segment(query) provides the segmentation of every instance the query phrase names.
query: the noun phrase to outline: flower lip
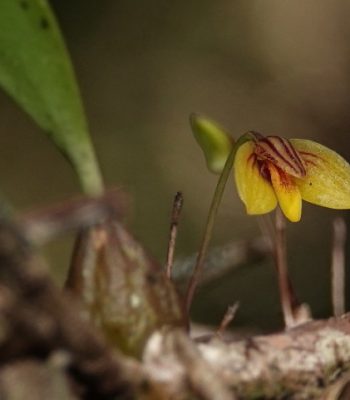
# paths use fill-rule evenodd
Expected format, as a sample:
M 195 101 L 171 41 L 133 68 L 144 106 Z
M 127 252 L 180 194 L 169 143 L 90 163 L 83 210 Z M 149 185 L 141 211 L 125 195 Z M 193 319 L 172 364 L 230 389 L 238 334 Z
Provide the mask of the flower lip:
M 270 171 L 268 167 L 266 162 L 264 162 L 261 160 L 256 160 L 257 163 L 259 168 L 260 173 L 263 178 L 269 182 L 271 182 L 271 176 Z M 255 157 L 257 157 L 256 154 Z
M 297 178 L 304 178 L 306 175 L 306 170 L 304 162 L 301 156 L 288 139 L 282 138 L 278 136 L 269 136 L 265 137 L 256 132 L 252 132 L 255 144 L 254 152 L 258 158 L 263 161 L 269 161 L 286 173 Z

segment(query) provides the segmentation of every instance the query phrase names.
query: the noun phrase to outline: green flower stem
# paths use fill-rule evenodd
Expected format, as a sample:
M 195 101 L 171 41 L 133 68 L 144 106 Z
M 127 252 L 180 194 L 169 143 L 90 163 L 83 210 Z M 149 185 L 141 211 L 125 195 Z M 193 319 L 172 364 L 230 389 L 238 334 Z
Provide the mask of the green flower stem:
M 251 133 L 247 132 L 238 139 L 234 144 L 225 164 L 224 168 L 219 178 L 210 207 L 204 232 L 193 273 L 189 282 L 185 299 L 185 309 L 187 317 L 189 318 L 189 314 L 195 291 L 199 282 L 208 248 L 210 242 L 217 213 L 223 195 L 227 180 L 231 171 L 237 150 L 245 142 L 252 139 Z

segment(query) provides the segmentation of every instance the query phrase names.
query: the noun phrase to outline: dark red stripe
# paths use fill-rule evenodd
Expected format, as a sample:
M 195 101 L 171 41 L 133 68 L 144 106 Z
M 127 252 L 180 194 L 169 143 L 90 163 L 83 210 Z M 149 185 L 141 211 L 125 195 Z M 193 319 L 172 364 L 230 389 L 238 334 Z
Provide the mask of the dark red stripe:
M 262 142 L 266 144 L 270 147 L 272 151 L 274 151 L 277 156 L 283 160 L 286 164 L 290 166 L 290 168 L 296 172 L 298 175 L 298 171 L 292 163 L 284 157 L 283 156 L 276 148 L 272 142 L 267 139 L 269 138 L 265 138 L 260 140 L 260 142 Z M 278 165 L 278 161 L 276 161 L 277 163 L 277 167 Z
M 301 174 L 301 175 L 305 176 L 306 172 L 301 159 L 291 143 L 288 139 L 283 139 L 277 136 L 274 136 L 275 138 L 279 140 L 282 144 L 285 150 L 292 160 L 295 161 L 296 165 L 298 166 Z M 288 143 L 288 147 L 287 145 Z

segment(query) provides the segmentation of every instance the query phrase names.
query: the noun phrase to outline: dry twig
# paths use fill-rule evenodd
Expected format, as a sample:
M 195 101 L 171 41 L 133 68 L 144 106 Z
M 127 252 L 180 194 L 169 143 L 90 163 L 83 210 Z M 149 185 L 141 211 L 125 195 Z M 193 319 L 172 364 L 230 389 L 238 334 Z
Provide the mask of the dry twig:
M 228 326 L 233 320 L 236 314 L 239 307 L 239 303 L 237 301 L 236 303 L 228 307 L 226 312 L 223 317 L 218 329 L 217 328 L 216 335 L 220 337 L 224 334 Z
M 69 231 L 80 229 L 94 225 L 105 221 L 114 217 L 119 219 L 125 214 L 126 202 L 125 194 L 118 190 L 114 189 L 107 192 L 104 196 L 97 198 L 92 198 L 80 197 L 68 200 L 40 210 L 28 212 L 17 217 L 17 221 L 21 228 L 21 233 L 32 243 L 40 246 L 61 235 Z
M 209 250 L 205 261 L 203 267 L 201 279 L 198 285 L 205 285 L 227 274 L 236 269 L 256 263 L 261 262 L 271 255 L 271 247 L 268 240 L 263 237 L 258 237 L 251 240 L 243 240 L 227 243 L 227 244 L 215 247 Z M 176 260 L 175 259 L 172 277 L 177 283 L 182 284 L 187 280 L 192 271 L 191 270 L 196 259 L 196 254 L 192 256 Z
M 177 192 L 174 198 L 173 207 L 171 216 L 171 220 L 169 238 L 167 256 L 165 272 L 167 277 L 170 281 L 172 278 L 172 272 L 174 257 L 175 247 L 176 243 L 177 231 L 179 219 L 183 204 L 183 196 L 181 192 Z

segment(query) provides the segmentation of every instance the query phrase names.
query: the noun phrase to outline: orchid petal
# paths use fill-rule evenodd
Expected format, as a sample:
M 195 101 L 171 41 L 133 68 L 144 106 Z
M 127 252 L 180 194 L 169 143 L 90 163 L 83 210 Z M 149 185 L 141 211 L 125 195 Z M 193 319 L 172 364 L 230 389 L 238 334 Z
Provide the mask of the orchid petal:
M 273 189 L 270 183 L 261 175 L 256 157 L 254 153 L 254 142 L 248 141 L 240 146 L 236 154 L 234 164 L 234 171 L 237 189 L 240 198 L 243 202 L 245 204 L 247 213 L 251 215 L 264 214 L 273 210 L 277 204 L 277 200 Z
M 350 209 L 350 166 L 342 157 L 332 150 L 318 143 L 309 140 L 297 139 L 292 139 L 291 142 L 303 159 L 306 166 L 306 177 L 302 179 L 295 179 L 301 193 L 303 199 L 311 203 L 325 207 L 336 209 Z
M 268 136 L 259 138 L 256 143 L 255 153 L 257 154 L 259 158 L 272 163 L 289 175 L 300 178 L 304 177 L 306 173 L 303 161 L 298 153 L 288 139 L 282 138 L 278 136 Z
M 302 200 L 300 192 L 292 177 L 277 167 L 272 163 L 268 162 L 268 168 L 270 173 L 271 181 L 273 187 L 279 203 L 281 209 L 286 217 L 292 222 L 298 222 L 301 217 L 302 204 Z

